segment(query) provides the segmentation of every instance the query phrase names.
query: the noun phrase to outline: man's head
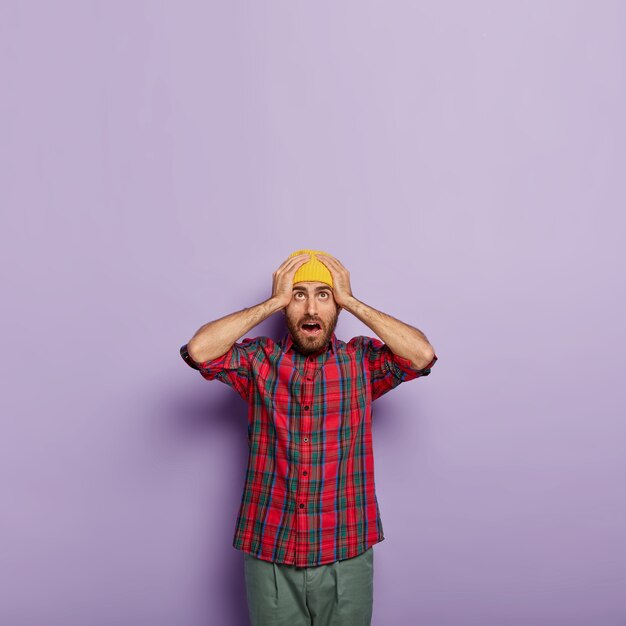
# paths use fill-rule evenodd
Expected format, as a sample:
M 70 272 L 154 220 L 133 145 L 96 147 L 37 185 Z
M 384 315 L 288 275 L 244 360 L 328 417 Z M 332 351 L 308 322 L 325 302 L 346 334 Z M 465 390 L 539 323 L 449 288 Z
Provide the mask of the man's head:
M 330 340 L 335 329 L 341 307 L 335 303 L 332 288 L 332 276 L 328 268 L 315 257 L 316 250 L 298 250 L 289 256 L 293 256 L 306 252 L 311 254 L 311 259 L 302 265 L 294 275 L 292 297 L 291 301 L 283 311 L 290 334 L 294 343 L 300 352 L 307 354 L 317 352 L 327 344 Z

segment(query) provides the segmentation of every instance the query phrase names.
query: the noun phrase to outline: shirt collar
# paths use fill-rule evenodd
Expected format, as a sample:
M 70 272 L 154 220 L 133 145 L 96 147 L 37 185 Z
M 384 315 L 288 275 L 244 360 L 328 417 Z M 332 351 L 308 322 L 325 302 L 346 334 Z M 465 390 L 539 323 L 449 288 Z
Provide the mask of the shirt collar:
M 310 356 L 317 356 L 329 350 L 333 353 L 336 353 L 337 345 L 337 339 L 335 334 L 333 331 L 331 338 L 326 347 L 326 349 L 323 348 L 319 351 Z M 288 331 L 281 341 L 281 345 L 285 353 L 288 353 L 292 347 L 296 352 L 296 348 L 294 344 L 290 333 Z

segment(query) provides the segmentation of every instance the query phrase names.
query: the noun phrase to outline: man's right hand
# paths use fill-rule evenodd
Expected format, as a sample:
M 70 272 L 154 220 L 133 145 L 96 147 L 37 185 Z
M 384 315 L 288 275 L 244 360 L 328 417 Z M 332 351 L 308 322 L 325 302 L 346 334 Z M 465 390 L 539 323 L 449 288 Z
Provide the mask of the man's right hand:
M 310 254 L 304 253 L 287 259 L 273 275 L 273 290 L 272 297 L 265 301 L 256 305 L 228 315 L 203 325 L 194 335 L 186 346 L 188 355 L 197 364 L 213 360 L 225 354 L 232 346 L 234 342 L 271 315 L 284 308 L 291 302 L 293 290 L 293 277 L 298 268 L 309 260 Z
M 311 255 L 307 252 L 287 259 L 273 274 L 273 283 L 272 298 L 279 302 L 281 308 L 285 308 L 290 302 L 292 298 L 293 288 L 293 278 L 299 267 L 310 260 Z

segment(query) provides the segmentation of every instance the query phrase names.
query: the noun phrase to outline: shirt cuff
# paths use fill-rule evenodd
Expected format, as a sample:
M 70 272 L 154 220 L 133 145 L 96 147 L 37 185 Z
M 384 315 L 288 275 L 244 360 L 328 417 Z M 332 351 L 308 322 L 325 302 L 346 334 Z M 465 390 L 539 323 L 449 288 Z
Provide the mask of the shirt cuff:
M 183 359 L 188 365 L 194 369 L 198 370 L 200 369 L 199 364 L 194 361 L 189 355 L 187 349 L 188 343 L 180 347 L 180 354 Z
M 393 353 L 393 358 L 394 362 L 400 366 L 404 371 L 411 373 L 417 372 L 424 376 L 429 374 L 432 367 L 438 359 L 438 358 L 435 354 L 430 363 L 421 369 L 417 369 L 412 366 L 411 360 L 400 356 Z
M 188 365 L 194 369 L 199 371 L 206 378 L 210 380 L 217 376 L 223 368 L 223 364 L 228 360 L 232 354 L 233 347 L 222 355 L 214 359 L 201 362 L 197 362 L 192 359 L 188 353 L 188 344 L 184 344 L 180 349 L 181 356 Z M 215 371 L 210 371 L 212 367 Z

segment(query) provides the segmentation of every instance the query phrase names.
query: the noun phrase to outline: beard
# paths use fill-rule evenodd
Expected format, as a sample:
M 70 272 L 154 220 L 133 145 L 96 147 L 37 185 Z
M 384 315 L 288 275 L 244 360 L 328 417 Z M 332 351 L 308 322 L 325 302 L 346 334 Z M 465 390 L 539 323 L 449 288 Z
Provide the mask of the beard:
M 332 317 L 329 321 L 314 320 L 321 325 L 321 332 L 316 336 L 307 336 L 300 326 L 308 320 L 305 318 L 296 320 L 287 318 L 286 323 L 293 342 L 299 352 L 308 355 L 316 352 L 323 348 L 330 340 L 337 324 L 339 311 L 337 309 Z

